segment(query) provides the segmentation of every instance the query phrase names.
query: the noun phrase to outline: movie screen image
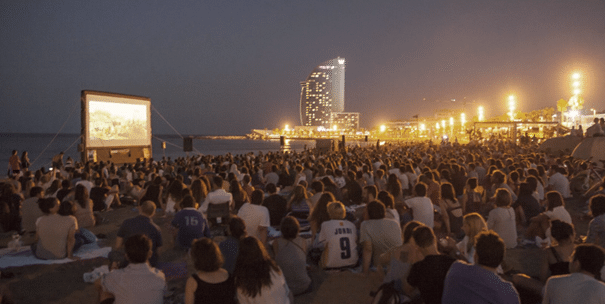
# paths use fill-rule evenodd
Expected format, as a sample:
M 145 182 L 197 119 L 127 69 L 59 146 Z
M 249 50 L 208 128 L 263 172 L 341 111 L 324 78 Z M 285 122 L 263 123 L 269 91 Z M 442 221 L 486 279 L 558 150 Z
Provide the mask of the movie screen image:
M 91 148 L 106 147 L 146 146 L 151 144 L 150 101 L 148 100 L 124 96 L 93 94 L 85 94 L 87 124 L 86 125 L 87 137 L 87 146 Z

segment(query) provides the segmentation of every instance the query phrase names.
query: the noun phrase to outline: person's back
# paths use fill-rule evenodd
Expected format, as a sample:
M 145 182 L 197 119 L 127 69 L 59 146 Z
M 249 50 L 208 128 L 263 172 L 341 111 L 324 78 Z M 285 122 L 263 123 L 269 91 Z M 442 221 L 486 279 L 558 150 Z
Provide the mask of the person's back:
M 137 234 L 142 234 L 148 237 L 152 242 L 152 255 L 148 262 L 154 267 L 157 263 L 158 259 L 157 248 L 162 246 L 162 240 L 161 229 L 153 222 L 152 218 L 155 213 L 155 204 L 151 201 L 145 201 L 140 207 L 140 214 L 136 217 L 124 220 L 117 233 L 116 247 L 120 247 L 123 240 Z
M 179 246 L 183 248 L 190 248 L 193 240 L 203 237 L 211 237 L 210 234 L 208 224 L 206 220 L 200 212 L 195 208 L 196 204 L 192 196 L 186 195 L 181 204 L 183 209 L 177 212 L 172 221 L 171 224 L 178 229 L 177 238 L 176 240 Z
M 338 202 L 333 202 L 328 205 L 328 210 L 331 220 L 322 223 L 319 235 L 319 242 L 324 244 L 325 248 L 322 254 L 320 263 L 322 268 L 336 268 L 347 267 L 356 265 L 358 261 L 357 242 L 357 230 L 354 224 L 344 219 L 346 214 L 344 206 Z
M 279 226 L 283 217 L 287 214 L 287 202 L 285 198 L 276 193 L 276 188 L 274 184 L 268 184 L 266 188 L 270 195 L 264 199 L 263 204 L 269 211 L 270 217 L 271 226 Z
M 437 303 L 441 303 L 441 297 L 443 290 L 444 280 L 449 269 L 455 259 L 447 255 L 439 254 L 437 247 L 436 238 L 431 228 L 425 226 L 421 226 L 415 228 L 412 234 L 413 239 L 418 247 L 420 252 L 424 257 L 424 259 L 413 264 L 406 281 L 409 285 L 418 289 L 425 304 Z
M 605 284 L 595 278 L 599 275 L 604 263 L 605 255 L 603 249 L 595 245 L 587 244 L 583 244 L 577 246 L 572 255 L 572 260 L 569 267 L 571 274 L 550 277 L 547 281 L 544 290 L 544 294 L 543 303 L 605 303 Z
M 69 231 L 78 229 L 76 217 L 70 216 L 63 216 L 56 214 L 50 214 L 38 218 L 36 223 L 38 236 L 39 240 L 37 245 L 35 254 L 38 258 L 45 259 L 64 259 L 67 255 L 67 243 Z
M 36 222 L 38 218 L 44 215 L 44 214 L 39 207 L 38 200 L 44 196 L 43 191 L 41 187 L 33 187 L 30 191 L 30 198 L 23 201 L 22 206 L 22 214 L 21 229 L 27 232 L 36 232 Z
M 399 224 L 392 220 L 385 218 L 385 205 L 378 201 L 373 201 L 368 204 L 367 210 L 370 219 L 361 223 L 360 230 L 360 243 L 362 244 L 364 252 L 364 273 L 369 270 L 370 257 L 377 265 L 378 257 L 383 253 L 394 247 L 402 245 L 402 239 L 401 230 Z
M 520 303 L 519 295 L 511 282 L 503 281 L 497 273 L 497 268 L 501 264 L 505 254 L 506 248 L 503 240 L 494 231 L 485 231 L 476 236 L 476 251 L 477 265 L 472 265 L 459 261 L 453 263 L 445 278 L 442 299 L 442 303 L 446 304 L 453 303 L 500 303 L 515 304 Z
M 150 239 L 144 235 L 137 234 L 130 237 L 126 240 L 125 247 L 126 254 L 130 263 L 126 268 L 114 270 L 102 277 L 97 284 L 102 290 L 100 301 L 105 301 L 110 298 L 115 297 L 115 304 L 127 303 L 130 304 L 143 303 L 147 304 L 156 303 L 158 304 L 163 303 L 163 297 L 166 290 L 166 282 L 164 272 L 152 267 L 147 263 L 152 251 L 152 243 Z
M 418 196 L 405 200 L 405 204 L 412 209 L 413 213 L 413 219 L 422 223 L 433 229 L 434 224 L 434 209 L 433 204 L 430 198 L 425 196 L 427 187 L 425 183 L 419 182 L 414 188 L 414 193 Z

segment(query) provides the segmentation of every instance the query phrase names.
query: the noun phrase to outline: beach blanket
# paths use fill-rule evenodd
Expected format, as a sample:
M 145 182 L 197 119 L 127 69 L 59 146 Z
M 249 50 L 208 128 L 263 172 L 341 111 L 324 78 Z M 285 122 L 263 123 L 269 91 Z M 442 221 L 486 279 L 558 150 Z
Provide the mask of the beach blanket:
M 41 260 L 36 258 L 33 254 L 29 246 L 21 246 L 16 251 L 7 248 L 0 250 L 0 268 L 15 267 L 40 264 L 59 264 L 73 262 L 73 260 L 67 258 L 59 260 Z M 91 259 L 99 257 L 107 257 L 112 248 L 110 247 L 106 247 L 100 248 L 97 243 L 85 244 L 73 254 L 81 259 Z

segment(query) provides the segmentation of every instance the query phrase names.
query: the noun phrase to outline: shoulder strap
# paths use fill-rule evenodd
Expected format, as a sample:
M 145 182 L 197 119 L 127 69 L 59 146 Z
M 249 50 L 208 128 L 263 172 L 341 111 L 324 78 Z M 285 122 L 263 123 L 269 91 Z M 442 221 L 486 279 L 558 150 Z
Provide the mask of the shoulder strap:
M 554 247 L 550 247 L 551 251 L 553 254 L 557 262 L 562 262 L 562 260 L 560 256 Z
M 300 249 L 303 253 L 303 254 L 307 254 L 306 253 L 302 247 L 291 240 L 288 240 L 289 242 L 293 244 Z

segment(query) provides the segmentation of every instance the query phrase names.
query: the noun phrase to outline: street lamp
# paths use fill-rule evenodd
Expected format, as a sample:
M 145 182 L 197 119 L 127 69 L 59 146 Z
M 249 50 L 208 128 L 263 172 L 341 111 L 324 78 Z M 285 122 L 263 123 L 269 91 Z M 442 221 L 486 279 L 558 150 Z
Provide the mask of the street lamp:
M 514 119 L 515 102 L 515 96 L 511 95 L 509 97 L 509 113 L 511 121 L 515 120 Z
M 461 126 L 463 129 L 466 121 L 466 118 L 465 113 L 461 113 Z
M 479 106 L 478 109 L 478 121 L 480 121 L 480 122 L 484 120 L 484 108 L 483 106 Z

